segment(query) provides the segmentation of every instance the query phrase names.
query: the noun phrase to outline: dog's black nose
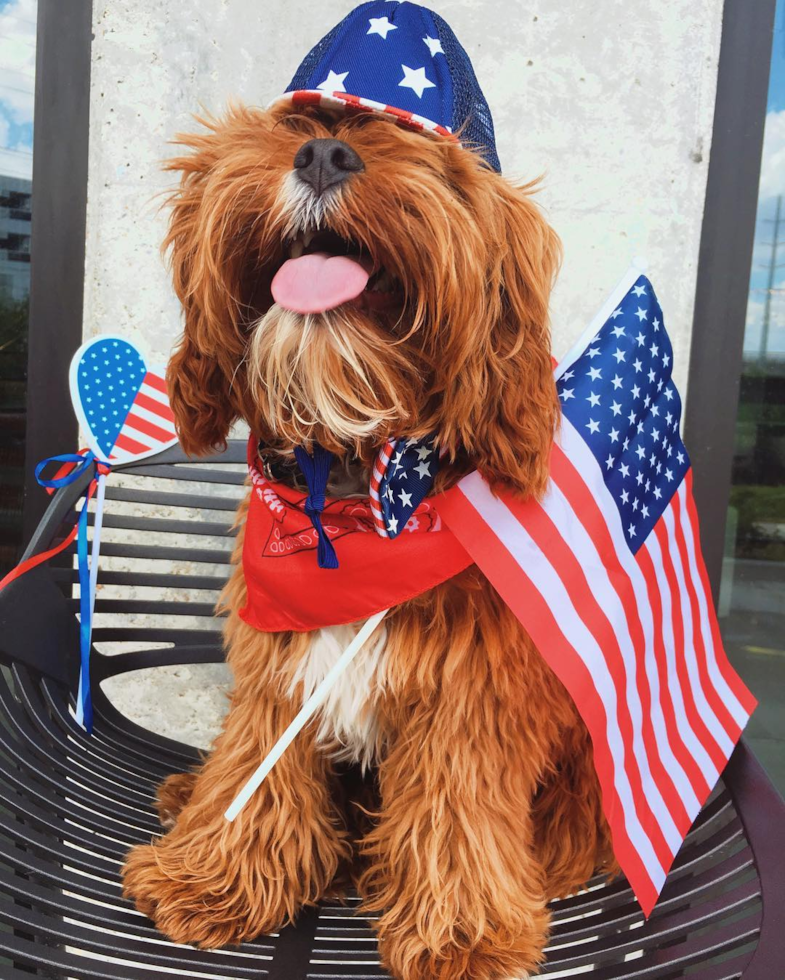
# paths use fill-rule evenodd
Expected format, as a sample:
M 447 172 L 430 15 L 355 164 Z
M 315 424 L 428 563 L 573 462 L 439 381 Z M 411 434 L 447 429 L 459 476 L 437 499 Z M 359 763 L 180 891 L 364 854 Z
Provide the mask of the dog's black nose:
M 294 166 L 300 179 L 310 185 L 318 196 L 328 188 L 340 184 L 353 173 L 364 170 L 364 166 L 360 156 L 344 141 L 328 138 L 310 140 L 299 149 L 294 159 Z

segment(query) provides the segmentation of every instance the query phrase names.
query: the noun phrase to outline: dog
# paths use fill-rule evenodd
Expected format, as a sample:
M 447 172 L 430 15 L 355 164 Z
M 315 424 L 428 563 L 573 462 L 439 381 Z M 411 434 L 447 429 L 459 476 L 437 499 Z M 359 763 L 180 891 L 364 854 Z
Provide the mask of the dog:
M 248 622 L 249 588 L 243 554 L 248 500 L 242 507 L 234 570 L 221 598 L 227 656 L 234 678 L 230 709 L 208 759 L 194 772 L 173 775 L 160 786 L 157 803 L 166 835 L 131 850 L 124 868 L 124 891 L 170 940 L 212 949 L 256 938 L 295 920 L 299 910 L 354 885 L 361 897 L 360 913 L 374 916 L 382 964 L 399 980 L 503 980 L 536 972 L 548 937 L 548 900 L 575 892 L 596 873 L 617 873 L 587 730 L 570 698 L 507 606 L 468 558 L 452 576 L 396 604 L 314 720 L 301 732 L 233 824 L 223 812 L 358 629 L 357 622 L 265 632 Z M 548 330 L 548 299 L 561 255 L 558 240 L 533 198 L 534 185 L 512 186 L 460 132 L 428 132 L 391 114 L 311 92 L 311 99 L 291 98 L 265 110 L 237 105 L 181 140 L 190 150 L 167 165 L 180 174 L 166 240 L 186 327 L 167 374 L 181 446 L 192 455 L 224 446 L 232 424 L 243 419 L 253 432 L 251 462 L 258 480 L 302 493 L 310 490 L 295 464 L 294 447 L 322 447 L 332 460 L 327 491 L 331 500 L 360 501 L 382 446 L 403 436 L 415 445 L 434 434 L 440 465 L 424 507 L 472 470 L 526 499 L 543 494 L 548 480 L 548 455 L 559 421 Z M 305 255 L 347 258 L 357 282 L 308 313 L 290 295 L 314 287 L 306 281 L 281 285 L 282 268 Z M 392 555 L 398 541 L 381 542 Z

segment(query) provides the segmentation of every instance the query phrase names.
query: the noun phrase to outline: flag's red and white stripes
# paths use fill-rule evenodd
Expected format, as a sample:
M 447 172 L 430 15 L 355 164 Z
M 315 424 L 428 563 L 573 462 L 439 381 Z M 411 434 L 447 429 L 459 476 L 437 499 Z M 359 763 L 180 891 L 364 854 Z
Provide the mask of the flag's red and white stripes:
M 157 373 L 148 370 L 141 387 L 135 397 L 116 439 L 110 458 L 111 461 L 123 462 L 141 455 L 159 451 L 169 445 L 176 436 L 173 414 L 169 404 L 165 379 Z
M 542 502 L 522 502 L 506 492 L 497 497 L 478 473 L 469 474 L 441 504 L 441 515 L 527 629 L 538 648 L 570 692 L 590 730 L 604 803 L 617 856 L 647 916 L 653 907 L 675 855 L 737 741 L 756 703 L 726 660 L 701 555 L 689 471 L 646 543 L 633 555 L 625 541 L 619 512 L 588 446 L 565 417 L 559 442 L 552 451 L 550 488 Z
M 379 492 L 382 481 L 396 448 L 397 440 L 389 440 L 375 460 L 370 481 L 370 505 L 376 531 L 380 536 L 385 538 L 389 537 L 381 508 Z

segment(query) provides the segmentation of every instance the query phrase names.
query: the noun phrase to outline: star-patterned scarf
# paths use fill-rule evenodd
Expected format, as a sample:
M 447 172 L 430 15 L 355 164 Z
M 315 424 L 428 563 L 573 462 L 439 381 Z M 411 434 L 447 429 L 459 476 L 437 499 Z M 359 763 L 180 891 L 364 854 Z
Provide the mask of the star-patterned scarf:
M 390 440 L 380 453 L 372 473 L 370 488 L 371 507 L 377 531 L 383 538 L 395 539 L 414 517 L 415 512 L 432 487 L 439 466 L 439 455 L 435 447 L 435 435 L 421 440 Z

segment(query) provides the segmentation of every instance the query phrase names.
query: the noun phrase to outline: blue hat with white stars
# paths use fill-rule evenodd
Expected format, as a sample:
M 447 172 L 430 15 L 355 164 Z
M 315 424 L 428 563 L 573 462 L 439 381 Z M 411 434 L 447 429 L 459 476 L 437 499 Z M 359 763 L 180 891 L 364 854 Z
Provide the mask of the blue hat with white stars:
M 390 0 L 373 0 L 356 7 L 309 52 L 297 70 L 283 98 L 297 105 L 316 104 L 337 107 L 347 111 L 373 111 L 388 115 L 404 126 L 449 137 L 455 132 L 462 143 L 476 150 L 493 170 L 500 170 L 491 114 L 467 54 L 446 22 L 434 12 L 415 3 Z

